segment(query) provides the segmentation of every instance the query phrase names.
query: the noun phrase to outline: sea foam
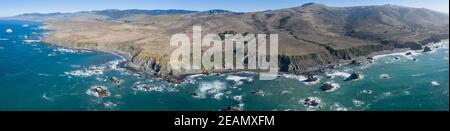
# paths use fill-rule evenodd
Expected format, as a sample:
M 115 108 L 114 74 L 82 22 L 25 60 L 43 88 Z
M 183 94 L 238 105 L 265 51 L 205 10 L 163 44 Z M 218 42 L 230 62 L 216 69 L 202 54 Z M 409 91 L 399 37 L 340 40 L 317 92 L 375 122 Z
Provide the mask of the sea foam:
M 206 98 L 208 96 L 216 96 L 216 97 L 221 95 L 222 93 L 223 95 L 222 90 L 223 92 L 226 88 L 226 83 L 225 83 L 221 81 L 215 80 L 217 81 L 209 82 L 202 82 L 199 86 L 198 90 L 196 91 L 196 95 L 193 97 L 200 98 Z

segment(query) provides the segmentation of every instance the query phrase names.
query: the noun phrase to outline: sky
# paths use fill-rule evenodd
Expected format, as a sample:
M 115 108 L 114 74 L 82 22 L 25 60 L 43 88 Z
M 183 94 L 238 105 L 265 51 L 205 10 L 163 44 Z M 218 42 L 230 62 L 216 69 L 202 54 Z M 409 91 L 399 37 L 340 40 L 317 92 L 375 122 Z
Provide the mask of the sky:
M 323 4 L 330 6 L 345 7 L 349 6 L 372 5 L 378 5 L 391 4 L 405 6 L 431 9 L 437 11 L 448 13 L 449 11 L 449 0 L 2 0 L 0 3 L 0 17 L 12 16 L 25 13 L 42 13 L 63 12 L 63 13 L 72 12 L 97 10 L 112 9 L 181 9 L 201 11 L 216 9 L 222 9 L 239 12 L 248 12 L 268 10 L 279 9 L 299 6 L 311 2 Z

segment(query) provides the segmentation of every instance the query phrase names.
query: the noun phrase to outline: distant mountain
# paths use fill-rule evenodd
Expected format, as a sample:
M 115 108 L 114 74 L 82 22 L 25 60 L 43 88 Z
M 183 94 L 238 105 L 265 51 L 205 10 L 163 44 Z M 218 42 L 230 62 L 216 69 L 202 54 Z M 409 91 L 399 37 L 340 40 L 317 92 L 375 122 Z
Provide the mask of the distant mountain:
M 171 35 L 182 32 L 192 32 L 192 25 L 202 25 L 202 33 L 266 33 L 264 34 L 275 33 L 279 35 L 280 71 L 298 74 L 321 69 L 328 66 L 357 59 L 366 58 L 374 53 L 394 51 L 401 48 L 421 49 L 424 44 L 449 38 L 449 15 L 422 8 L 412 8 L 392 5 L 345 7 L 331 7 L 319 4 L 310 3 L 305 5 L 291 8 L 247 13 L 238 13 L 222 10 L 214 10 L 201 12 L 179 11 L 170 11 L 163 13 L 149 13 L 145 11 L 120 11 L 112 10 L 100 12 L 83 12 L 72 14 L 56 14 L 44 17 L 37 15 L 18 16 L 14 18 L 31 18 L 35 20 L 64 19 L 65 21 L 54 22 L 44 27 L 56 31 L 43 40 L 49 43 L 58 43 L 72 47 L 114 51 L 129 55 L 130 63 L 138 65 L 143 70 L 163 75 L 179 75 L 187 72 L 173 72 L 167 67 L 168 57 L 173 49 L 168 45 Z
M 107 16 L 111 19 L 118 19 L 134 15 L 162 15 L 181 14 L 187 14 L 194 13 L 197 11 L 181 10 L 173 10 L 175 9 L 169 10 L 141 10 L 134 9 L 130 10 L 107 10 L 97 11 L 93 11 L 93 13 L 105 16 Z
M 134 15 L 157 15 L 180 14 L 188 14 L 197 12 L 198 11 L 182 10 L 177 10 L 173 9 L 169 10 L 140 10 L 136 9 L 124 10 L 109 9 L 111 10 L 89 11 L 85 11 L 74 13 L 52 13 L 44 14 L 36 13 L 24 14 L 16 16 L 6 18 L 6 19 L 19 20 L 24 20 L 42 22 L 68 21 L 72 20 L 73 21 L 95 21 L 114 20 Z
M 196 13 L 198 15 L 236 15 L 241 14 L 243 13 L 234 12 L 226 10 L 216 9 L 212 10 L 204 11 Z

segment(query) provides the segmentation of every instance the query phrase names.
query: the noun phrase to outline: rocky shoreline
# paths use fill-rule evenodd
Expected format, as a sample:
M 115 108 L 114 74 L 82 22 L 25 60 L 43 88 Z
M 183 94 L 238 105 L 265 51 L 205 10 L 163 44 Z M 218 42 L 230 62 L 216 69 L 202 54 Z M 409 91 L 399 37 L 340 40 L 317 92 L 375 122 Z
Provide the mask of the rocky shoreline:
M 285 64 L 283 61 L 285 56 L 280 55 L 280 73 L 311 76 L 324 73 L 325 70 L 334 68 L 335 66 L 351 64 L 357 64 L 365 62 L 370 62 L 374 56 L 386 54 L 404 52 L 410 50 L 420 50 L 427 49 L 427 44 L 440 42 L 447 39 L 443 39 L 429 38 L 420 43 L 412 44 L 412 46 L 410 47 L 395 48 L 395 45 L 393 48 L 385 50 L 376 50 L 365 55 L 349 54 L 342 54 L 349 56 L 353 55 L 357 57 L 349 57 L 342 59 L 337 59 L 331 60 L 332 62 L 318 64 L 310 67 L 304 67 L 304 70 L 299 71 L 295 70 L 292 70 L 295 65 L 304 64 L 300 62 L 296 63 L 289 63 L 288 71 L 282 69 L 287 67 L 281 67 Z M 181 83 L 187 76 L 199 74 L 222 73 L 230 73 L 244 71 L 257 72 L 259 71 L 243 70 L 204 70 L 191 73 L 186 73 L 178 75 L 170 75 L 158 73 L 161 66 L 153 62 L 145 61 L 148 64 L 141 65 L 132 59 L 137 56 L 130 55 L 132 54 L 119 51 L 115 51 L 114 49 L 99 49 L 85 48 L 74 46 L 69 43 L 64 43 L 66 44 L 46 42 L 44 38 L 44 43 L 60 46 L 68 48 L 79 49 L 84 50 L 99 51 L 107 53 L 113 54 L 122 58 L 118 66 L 134 72 L 149 76 L 161 78 L 165 81 L 173 83 Z M 144 66 L 152 66 L 150 72 L 148 68 Z M 334 58 L 338 58 L 340 56 L 333 55 Z M 420 44 L 419 48 L 416 44 Z

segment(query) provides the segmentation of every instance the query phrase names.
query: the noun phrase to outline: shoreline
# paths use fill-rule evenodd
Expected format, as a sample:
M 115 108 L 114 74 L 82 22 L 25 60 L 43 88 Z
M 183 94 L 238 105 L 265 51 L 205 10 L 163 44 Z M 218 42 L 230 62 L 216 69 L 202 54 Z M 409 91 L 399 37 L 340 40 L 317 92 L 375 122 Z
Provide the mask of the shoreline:
M 68 47 L 61 44 L 42 42 L 42 43 L 70 49 L 79 50 L 83 50 L 107 53 L 114 55 L 120 58 L 118 65 L 120 67 L 133 72 L 143 74 L 149 76 L 155 76 L 169 82 L 174 83 L 179 83 L 188 77 L 194 75 L 204 74 L 205 75 L 217 73 L 218 74 L 237 73 L 242 72 L 246 72 L 257 73 L 260 71 L 244 70 L 227 70 L 213 71 L 215 70 L 209 71 L 204 71 L 201 73 L 189 73 L 176 76 L 165 75 L 161 76 L 156 76 L 142 70 L 131 69 L 124 66 L 125 63 L 130 62 L 129 56 L 123 53 L 115 51 L 111 51 L 95 49 L 77 48 Z M 344 60 L 337 63 L 332 64 L 328 64 L 325 68 L 322 68 L 315 70 L 304 72 L 301 74 L 297 74 L 285 72 L 279 72 L 278 74 L 279 76 L 286 75 L 304 75 L 309 74 L 316 75 L 323 74 L 323 71 L 329 69 L 334 69 L 329 66 L 338 65 L 350 65 L 352 61 L 365 62 L 369 61 L 368 58 L 372 58 L 373 59 L 377 57 L 381 57 L 386 55 L 402 53 L 406 53 L 410 51 L 422 51 L 420 50 L 414 50 L 407 48 L 399 48 L 392 50 L 387 50 L 376 52 L 371 53 L 371 54 L 366 56 L 362 56 L 349 60 Z M 448 42 L 450 39 L 444 39 L 439 42 L 431 43 L 422 46 L 424 47 L 429 46 L 439 43 L 444 42 Z

